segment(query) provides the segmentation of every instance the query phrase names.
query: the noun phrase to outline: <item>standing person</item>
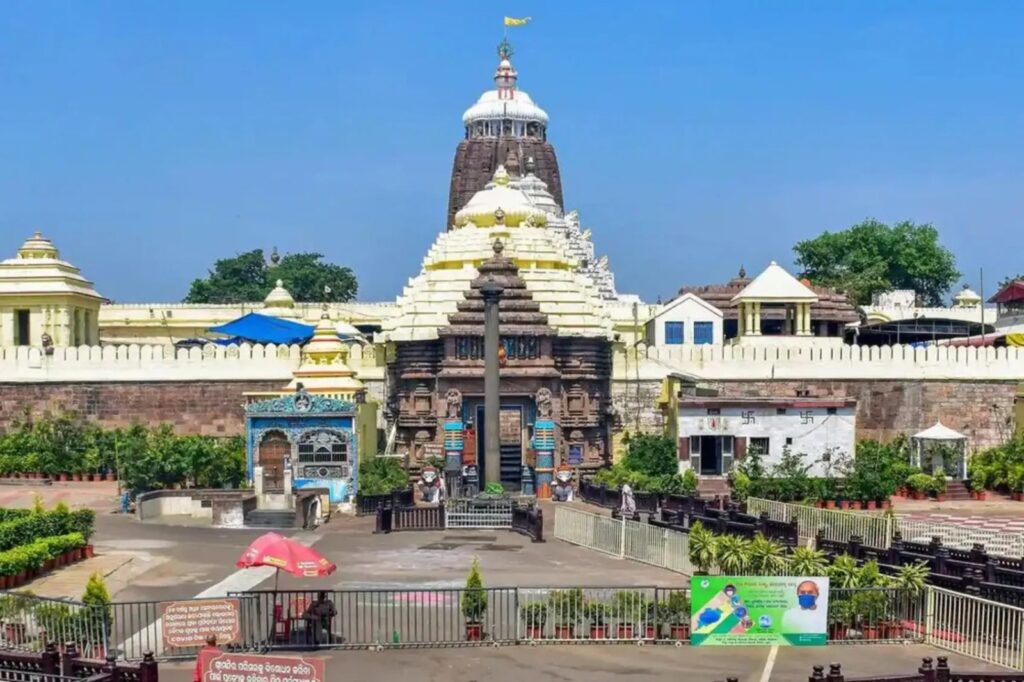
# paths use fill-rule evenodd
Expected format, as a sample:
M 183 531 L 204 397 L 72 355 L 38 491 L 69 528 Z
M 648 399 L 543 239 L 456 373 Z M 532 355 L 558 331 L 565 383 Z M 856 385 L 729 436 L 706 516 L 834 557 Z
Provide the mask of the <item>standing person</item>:
M 196 666 L 194 671 L 193 682 L 203 682 L 203 660 L 204 656 L 214 652 L 219 652 L 216 635 L 211 634 L 207 636 L 205 645 L 197 654 Z

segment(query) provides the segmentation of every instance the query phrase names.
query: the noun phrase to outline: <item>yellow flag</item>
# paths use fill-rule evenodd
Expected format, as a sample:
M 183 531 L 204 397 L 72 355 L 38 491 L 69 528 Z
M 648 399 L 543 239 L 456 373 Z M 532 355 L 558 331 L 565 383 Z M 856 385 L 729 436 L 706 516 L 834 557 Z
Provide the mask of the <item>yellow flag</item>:
M 528 24 L 532 19 L 532 17 L 516 18 L 505 16 L 504 19 L 504 26 L 508 27 L 521 26 Z

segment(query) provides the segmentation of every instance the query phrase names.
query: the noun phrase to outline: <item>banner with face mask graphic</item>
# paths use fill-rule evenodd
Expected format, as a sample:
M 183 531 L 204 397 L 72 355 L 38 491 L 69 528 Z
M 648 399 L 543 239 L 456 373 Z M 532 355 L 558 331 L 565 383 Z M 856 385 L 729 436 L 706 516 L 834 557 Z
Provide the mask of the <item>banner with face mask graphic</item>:
M 691 580 L 691 645 L 776 645 L 813 646 L 827 644 L 827 622 L 829 579 L 825 577 L 694 576 Z

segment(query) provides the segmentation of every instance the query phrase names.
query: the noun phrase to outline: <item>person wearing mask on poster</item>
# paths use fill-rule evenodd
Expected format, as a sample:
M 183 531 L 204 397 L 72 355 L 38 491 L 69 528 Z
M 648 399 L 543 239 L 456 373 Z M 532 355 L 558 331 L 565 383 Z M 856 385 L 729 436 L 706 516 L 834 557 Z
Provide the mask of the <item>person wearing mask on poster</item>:
M 794 633 L 825 633 L 827 628 L 827 617 L 826 610 L 819 604 L 820 592 L 817 582 L 810 580 L 804 580 L 797 585 L 797 606 L 786 611 L 783 616 L 783 631 Z

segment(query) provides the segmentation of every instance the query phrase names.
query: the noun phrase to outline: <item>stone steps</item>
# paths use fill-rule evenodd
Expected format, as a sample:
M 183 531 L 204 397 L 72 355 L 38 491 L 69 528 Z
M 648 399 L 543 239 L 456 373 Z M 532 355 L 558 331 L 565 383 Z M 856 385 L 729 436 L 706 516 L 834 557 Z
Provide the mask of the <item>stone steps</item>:
M 245 523 L 246 527 L 261 528 L 280 529 L 295 528 L 295 515 L 294 511 L 288 510 L 280 510 L 265 509 L 261 510 L 254 510 L 245 515 Z
M 971 498 L 970 491 L 962 481 L 958 480 L 951 480 L 947 482 L 946 500 L 970 500 Z

